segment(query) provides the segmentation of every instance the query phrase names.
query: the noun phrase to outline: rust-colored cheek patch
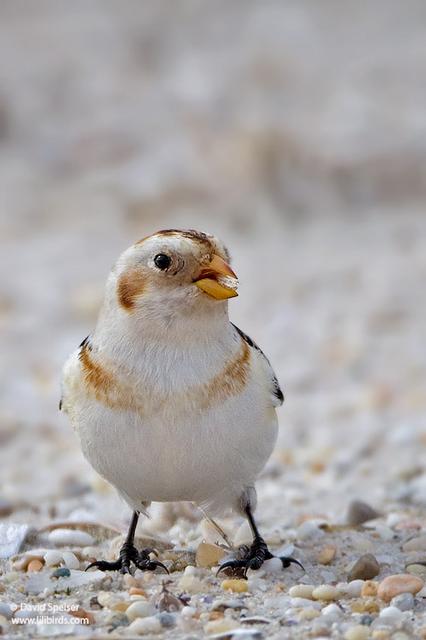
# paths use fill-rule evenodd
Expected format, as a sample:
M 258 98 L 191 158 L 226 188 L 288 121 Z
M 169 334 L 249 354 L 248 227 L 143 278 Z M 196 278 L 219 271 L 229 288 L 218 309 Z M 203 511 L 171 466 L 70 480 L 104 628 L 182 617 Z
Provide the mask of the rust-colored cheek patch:
M 213 377 L 203 388 L 202 407 L 206 409 L 211 407 L 215 404 L 223 401 L 242 392 L 247 382 L 250 368 L 250 349 L 246 342 L 242 340 L 242 348 L 237 354 L 225 367 L 222 372 Z
M 117 286 L 117 293 L 119 304 L 128 312 L 132 311 L 136 304 L 136 300 L 143 292 L 145 288 L 145 278 L 139 269 L 129 269 L 120 276 Z

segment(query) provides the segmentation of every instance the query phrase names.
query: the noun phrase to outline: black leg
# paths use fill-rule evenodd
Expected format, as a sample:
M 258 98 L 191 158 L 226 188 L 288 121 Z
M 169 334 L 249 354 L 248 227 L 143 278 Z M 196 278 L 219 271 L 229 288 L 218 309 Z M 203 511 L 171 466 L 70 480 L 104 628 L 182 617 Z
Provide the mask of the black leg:
M 247 517 L 253 536 L 253 542 L 251 547 L 243 547 L 239 549 L 243 557 L 227 561 L 220 566 L 218 573 L 224 570 L 229 569 L 240 574 L 246 579 L 248 569 L 256 570 L 260 568 L 266 560 L 276 557 L 269 551 L 266 543 L 260 534 L 255 521 L 250 507 L 248 506 L 245 510 Z M 284 556 L 280 558 L 284 569 L 288 567 L 294 563 L 304 569 L 300 562 L 293 558 Z
M 155 550 L 146 548 L 139 552 L 134 545 L 135 533 L 139 517 L 139 512 L 135 511 L 133 514 L 128 533 L 124 543 L 120 550 L 119 557 L 115 562 L 99 561 L 95 561 L 88 565 L 86 571 L 91 568 L 95 567 L 102 571 L 119 571 L 124 574 L 131 573 L 131 562 L 138 568 L 144 570 L 154 570 L 158 567 L 163 568 L 168 574 L 168 571 L 164 564 L 156 560 L 151 560 L 149 554 Z

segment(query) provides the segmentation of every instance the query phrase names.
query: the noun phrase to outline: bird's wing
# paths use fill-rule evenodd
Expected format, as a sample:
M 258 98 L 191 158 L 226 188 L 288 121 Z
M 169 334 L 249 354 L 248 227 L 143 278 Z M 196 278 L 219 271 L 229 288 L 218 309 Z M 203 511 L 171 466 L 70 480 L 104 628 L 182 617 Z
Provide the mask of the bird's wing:
M 67 369 L 67 367 L 68 363 L 72 360 L 74 355 L 78 352 L 78 354 L 80 353 L 82 348 L 84 348 L 87 344 L 91 349 L 90 344 L 90 335 L 88 335 L 81 343 L 79 346 L 78 351 L 73 353 L 67 361 L 64 366 L 62 382 L 62 386 L 61 395 L 59 402 L 59 411 L 62 411 L 64 407 L 64 386 L 65 369 Z
M 275 406 L 281 406 L 284 401 L 284 396 L 276 376 L 268 359 L 260 348 L 251 338 L 235 325 L 231 323 L 241 337 L 249 346 L 252 349 L 258 354 L 264 364 L 265 374 L 268 378 L 273 404 Z

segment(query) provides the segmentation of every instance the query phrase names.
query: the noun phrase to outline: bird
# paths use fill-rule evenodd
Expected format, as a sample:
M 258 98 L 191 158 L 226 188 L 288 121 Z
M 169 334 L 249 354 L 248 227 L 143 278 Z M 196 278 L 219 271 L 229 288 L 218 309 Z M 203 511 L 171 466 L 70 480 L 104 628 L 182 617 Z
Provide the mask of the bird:
M 164 229 L 136 242 L 119 257 L 107 280 L 104 299 L 95 329 L 68 358 L 63 368 L 60 407 L 68 417 L 80 441 L 82 452 L 97 473 L 113 485 L 132 511 L 130 527 L 116 561 L 95 560 L 87 568 L 130 573 L 136 568 L 144 570 L 167 569 L 152 553 L 152 549 L 135 549 L 135 531 L 141 514 L 147 515 L 150 503 L 191 501 L 213 516 L 228 509 L 247 518 L 253 538 L 252 544 L 219 567 L 219 571 L 242 572 L 245 578 L 249 569 L 258 570 L 266 560 L 274 557 L 260 533 L 254 515 L 257 502 L 255 483 L 275 447 L 278 428 L 276 409 L 284 399 L 279 383 L 268 359 L 253 340 L 229 320 L 228 301 L 238 295 L 238 279 L 231 267 L 229 253 L 222 241 L 213 235 L 196 230 Z M 283 568 L 300 563 L 292 557 L 280 557 Z

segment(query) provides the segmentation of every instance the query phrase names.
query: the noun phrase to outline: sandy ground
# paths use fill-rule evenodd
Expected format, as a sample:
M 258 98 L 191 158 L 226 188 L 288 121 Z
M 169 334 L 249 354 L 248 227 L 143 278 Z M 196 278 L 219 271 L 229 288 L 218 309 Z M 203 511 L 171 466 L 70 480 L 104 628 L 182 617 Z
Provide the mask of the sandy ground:
M 146 3 L 75 3 L 65 12 L 56 3 L 3 2 L 1 9 L 0 174 L 1 202 L 0 395 L 0 551 L 3 556 L 0 583 L 0 626 L 6 636 L 81 634 L 114 637 L 148 634 L 168 638 L 199 638 L 224 632 L 224 637 L 385 639 L 426 638 L 426 617 L 422 584 L 426 576 L 425 382 L 426 263 L 424 82 L 419 81 L 426 65 L 425 11 L 423 3 L 410 2 L 388 11 L 385 2 L 343 8 L 339 3 Z M 153 519 L 140 528 L 140 535 L 150 535 L 172 573 L 167 588 L 186 602 L 158 604 L 163 575 L 137 573 L 134 579 L 82 573 L 90 558 L 113 553 L 128 522 L 128 510 L 83 459 L 67 421 L 58 411 L 60 369 L 67 355 L 93 328 L 110 264 L 129 243 L 161 227 L 196 227 L 220 235 L 230 248 L 241 284 L 239 298 L 229 304 L 231 319 L 258 342 L 271 359 L 286 396 L 277 448 L 259 483 L 258 521 L 272 548 L 289 550 L 307 569 L 270 567 L 250 575 L 244 592 L 230 592 L 211 568 L 182 569 L 197 562 L 194 555 L 203 539 L 213 544 L 218 538 L 189 507 L 153 509 Z M 78 604 L 89 616 L 91 625 L 44 622 L 15 625 L 20 605 L 32 605 L 29 615 L 54 602 L 65 616 Z M 349 583 L 354 562 L 367 553 L 376 556 L 373 584 Z M 406 573 L 402 601 L 391 601 L 377 585 L 388 575 Z M 372 506 L 379 517 L 363 524 L 348 519 L 348 508 L 356 498 Z M 71 523 L 92 538 L 55 541 L 45 527 Z M 235 545 L 244 541 L 247 532 L 236 519 L 224 518 L 222 523 Z M 334 591 L 299 598 L 292 585 L 338 585 Z M 44 561 L 47 550 L 73 550 L 73 557 Z M 30 549 L 43 567 L 27 572 Z M 51 577 L 65 563 L 72 576 Z M 126 615 L 130 602 L 139 599 L 142 605 Z M 414 600 L 405 593 L 418 590 Z

